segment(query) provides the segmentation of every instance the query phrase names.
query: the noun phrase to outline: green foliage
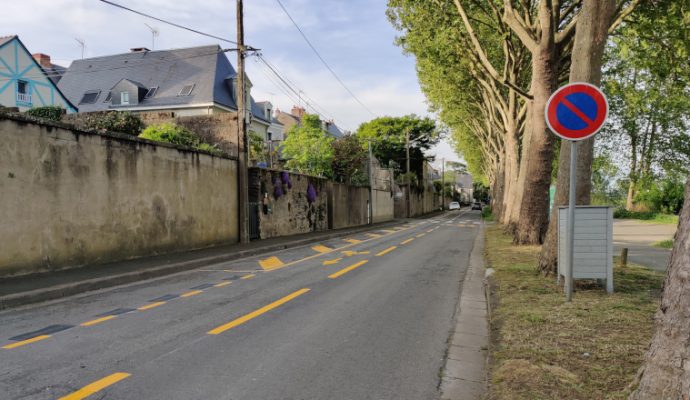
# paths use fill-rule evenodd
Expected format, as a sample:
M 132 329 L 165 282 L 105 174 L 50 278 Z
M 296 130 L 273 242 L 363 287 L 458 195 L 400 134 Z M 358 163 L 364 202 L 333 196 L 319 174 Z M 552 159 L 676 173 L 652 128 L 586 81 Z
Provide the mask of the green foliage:
M 332 144 L 334 139 L 323 131 L 321 121 L 317 115 L 305 114 L 302 119 L 301 126 L 294 126 L 287 132 L 287 136 L 282 145 L 282 152 L 284 157 L 288 159 L 286 166 L 291 169 L 304 173 L 330 177 L 332 174 L 333 150 Z
M 103 113 L 87 113 L 81 115 L 81 126 L 87 129 L 91 129 L 95 130 L 104 131 L 118 132 L 136 136 L 140 134 L 145 127 L 144 123 L 138 115 L 128 112 L 110 111 Z
M 592 204 L 599 205 L 622 205 L 624 194 L 620 187 L 616 186 L 616 178 L 620 170 L 619 166 L 613 162 L 609 154 L 605 152 L 595 156 L 593 160 L 592 169 Z
M 353 135 L 348 135 L 333 141 L 333 156 L 332 167 L 333 179 L 337 181 L 358 185 L 363 185 L 368 184 L 368 173 L 367 168 L 368 156 L 357 136 Z
M 146 128 L 139 136 L 140 138 L 190 147 L 199 150 L 215 153 L 219 153 L 220 151 L 216 146 L 203 142 L 197 135 L 185 128 L 171 123 L 164 123 L 162 124 L 152 125 Z
M 264 142 L 262 137 L 258 134 L 254 132 L 248 132 L 249 148 L 249 158 L 250 160 L 259 162 L 267 160 L 267 155 L 264 151 Z
M 654 177 L 645 177 L 641 182 L 639 191 L 635 198 L 636 202 L 646 205 L 651 211 L 669 214 L 678 214 L 683 206 L 684 196 L 684 181 L 679 174 L 670 173 L 661 178 L 654 179 Z
M 494 220 L 493 213 L 492 215 L 492 210 L 490 206 L 486 206 L 482 208 L 482 213 L 481 211 L 482 217 L 482 219 L 489 222 Z
M 59 106 L 46 106 L 44 107 L 38 107 L 32 108 L 26 111 L 26 115 L 42 119 L 53 121 L 60 121 L 66 110 Z
M 410 141 L 410 168 L 421 181 L 423 173 L 423 163 L 427 159 L 424 152 L 437 143 L 441 137 L 441 132 L 437 127 L 435 121 L 429 118 L 421 118 L 415 115 L 408 115 L 401 117 L 380 117 L 360 125 L 356 134 L 363 147 L 366 148 L 367 142 L 371 140 L 373 153 L 382 165 L 393 166 L 398 173 L 405 171 L 406 161 L 406 135 L 409 131 Z
M 480 201 L 487 203 L 489 202 L 489 187 L 488 187 L 481 182 L 474 182 L 473 185 L 473 196 L 475 200 Z
M 672 249 L 673 247 L 674 241 L 671 239 L 667 240 L 665 240 L 656 242 L 652 245 L 655 247 L 657 247 L 667 249 Z
M 630 211 L 623 208 L 617 208 L 614 212 L 614 218 L 619 219 L 633 219 L 640 220 L 645 222 L 663 224 L 678 224 L 678 216 L 660 213 L 658 213 L 651 211 Z

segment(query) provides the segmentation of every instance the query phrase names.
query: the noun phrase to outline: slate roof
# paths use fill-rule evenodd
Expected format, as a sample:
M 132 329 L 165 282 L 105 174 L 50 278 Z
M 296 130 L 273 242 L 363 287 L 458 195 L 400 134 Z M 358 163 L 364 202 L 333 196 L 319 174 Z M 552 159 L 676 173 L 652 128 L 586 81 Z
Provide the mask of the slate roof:
M 58 83 L 58 87 L 75 105 L 80 102 L 85 92 L 100 89 L 100 95 L 94 104 L 79 104 L 79 112 L 103 111 L 112 109 L 110 102 L 103 102 L 111 89 L 119 82 L 124 79 L 136 82 L 147 88 L 159 87 L 153 97 L 144 99 L 137 104 L 127 108 L 156 108 L 165 109 L 169 107 L 189 106 L 213 103 L 233 109 L 237 109 L 232 93 L 229 78 L 236 76 L 236 72 L 219 45 L 215 45 L 177 49 L 134 52 L 77 60 L 73 61 Z M 251 109 L 254 118 L 267 122 L 261 110 L 251 98 Z M 181 88 L 191 83 L 195 86 L 189 96 L 178 96 Z

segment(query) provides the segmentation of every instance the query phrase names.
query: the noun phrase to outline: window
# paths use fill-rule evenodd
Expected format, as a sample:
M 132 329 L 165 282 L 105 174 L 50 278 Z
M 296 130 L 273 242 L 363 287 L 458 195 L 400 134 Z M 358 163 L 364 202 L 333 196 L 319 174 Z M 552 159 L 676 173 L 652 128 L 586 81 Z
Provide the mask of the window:
M 121 92 L 120 95 L 121 95 L 120 102 L 123 105 L 129 105 L 129 92 Z
M 91 104 L 95 103 L 100 94 L 100 90 L 91 90 L 86 92 L 85 92 L 79 104 Z
M 17 88 L 18 93 L 23 94 L 28 94 L 29 88 L 29 86 L 28 82 L 20 80 L 18 82 L 18 90 Z
M 193 84 L 188 84 L 183 87 L 178 94 L 178 96 L 186 96 L 190 95 L 195 85 Z
M 106 101 L 106 103 L 111 101 L 112 99 L 112 91 L 109 91 L 104 101 L 105 103 Z
M 145 96 L 145 98 L 149 98 L 154 97 L 157 91 L 158 87 L 157 86 L 149 89 Z

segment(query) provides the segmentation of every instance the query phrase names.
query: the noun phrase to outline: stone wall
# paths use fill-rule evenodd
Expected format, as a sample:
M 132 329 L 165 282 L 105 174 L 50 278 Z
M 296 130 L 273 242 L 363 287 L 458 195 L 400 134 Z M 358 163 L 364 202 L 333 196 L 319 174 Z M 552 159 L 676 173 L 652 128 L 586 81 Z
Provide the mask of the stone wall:
M 441 197 L 432 188 L 427 186 L 424 191 L 420 191 L 414 187 L 412 187 L 410 198 L 410 217 L 420 216 L 440 209 L 441 205 Z M 400 186 L 400 190 L 394 198 L 394 214 L 395 218 L 406 218 L 406 206 L 407 186 Z
M 359 187 L 336 183 L 331 183 L 329 190 L 329 201 L 328 205 L 329 213 L 329 227 L 332 229 L 337 229 L 355 226 L 364 225 L 368 223 L 368 207 L 369 191 L 368 187 Z
M 394 199 L 392 194 L 390 191 L 374 190 L 373 193 L 373 222 L 375 223 L 387 221 L 394 219 Z
M 206 115 L 184 116 L 180 116 L 177 112 L 171 111 L 153 111 L 151 112 L 142 112 L 136 113 L 142 120 L 146 126 L 164 123 L 171 123 L 185 127 L 196 134 L 204 141 L 211 144 L 215 144 L 224 152 L 233 158 L 236 158 L 238 153 L 238 136 L 237 117 L 236 113 L 214 113 Z M 78 127 L 83 126 L 82 121 L 85 115 L 101 114 L 105 112 L 70 114 L 63 116 L 63 121 L 77 126 Z
M 249 199 L 250 203 L 258 204 L 259 235 L 260 239 L 319 231 L 328 230 L 328 206 L 327 179 L 319 178 L 305 175 L 261 168 L 249 168 Z
M 161 252 L 181 251 L 238 241 L 237 204 L 237 161 L 166 144 L 158 144 L 126 135 L 80 131 L 63 124 L 40 122 L 18 115 L 0 113 L 0 276 L 6 276 L 66 268 L 149 255 Z

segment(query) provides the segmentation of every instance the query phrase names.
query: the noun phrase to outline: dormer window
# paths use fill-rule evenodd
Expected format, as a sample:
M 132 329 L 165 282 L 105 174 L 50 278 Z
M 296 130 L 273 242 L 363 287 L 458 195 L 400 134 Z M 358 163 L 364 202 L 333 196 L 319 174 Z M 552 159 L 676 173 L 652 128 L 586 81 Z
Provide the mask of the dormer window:
M 189 96 L 192 92 L 195 86 L 195 84 L 189 84 L 184 86 L 183 87 L 180 91 L 179 90 L 178 96 Z
M 94 104 L 97 100 L 100 94 L 100 90 L 91 90 L 86 92 L 85 92 L 79 104 Z
M 158 89 L 157 85 L 156 87 L 149 88 L 148 92 L 146 93 L 145 98 L 149 98 L 154 97 Z
M 120 104 L 123 105 L 129 105 L 129 92 L 121 92 L 120 95 Z

